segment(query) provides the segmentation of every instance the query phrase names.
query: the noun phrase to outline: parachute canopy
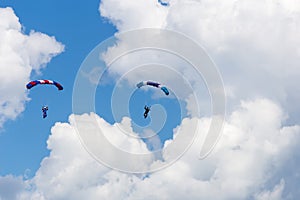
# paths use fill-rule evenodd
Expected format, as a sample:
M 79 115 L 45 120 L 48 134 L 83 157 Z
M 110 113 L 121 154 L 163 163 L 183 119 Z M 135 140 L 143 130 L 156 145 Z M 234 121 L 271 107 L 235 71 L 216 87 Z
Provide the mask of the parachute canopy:
M 169 6 L 169 2 L 164 0 L 158 0 L 158 4 L 159 3 L 163 6 Z
M 169 93 L 168 89 L 164 86 L 163 86 L 159 83 L 151 81 L 141 81 L 143 82 L 139 82 L 137 85 L 138 88 L 140 88 L 140 87 L 148 85 L 151 86 L 158 88 L 159 88 L 167 95 L 169 95 Z
M 63 86 L 57 82 L 56 82 L 52 80 L 33 80 L 35 81 L 30 81 L 26 86 L 27 89 L 30 89 L 35 86 L 41 84 L 46 84 L 55 85 L 58 89 L 59 90 L 63 90 Z

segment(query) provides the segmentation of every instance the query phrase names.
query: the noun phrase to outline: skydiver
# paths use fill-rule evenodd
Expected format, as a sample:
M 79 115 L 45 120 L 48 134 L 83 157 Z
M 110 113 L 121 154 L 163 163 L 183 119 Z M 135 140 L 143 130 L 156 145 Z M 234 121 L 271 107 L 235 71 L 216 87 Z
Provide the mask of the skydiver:
M 149 107 L 145 105 L 144 107 L 145 111 L 144 114 L 144 118 L 147 118 L 148 114 L 150 110 L 150 107 Z
M 43 106 L 42 109 L 43 114 L 43 118 L 46 118 L 47 116 L 48 106 Z

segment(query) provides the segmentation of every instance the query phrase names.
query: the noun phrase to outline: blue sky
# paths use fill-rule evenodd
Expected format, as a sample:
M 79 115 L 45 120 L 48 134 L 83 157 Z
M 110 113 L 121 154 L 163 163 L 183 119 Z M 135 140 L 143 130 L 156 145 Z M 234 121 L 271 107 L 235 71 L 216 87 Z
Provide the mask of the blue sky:
M 299 90 L 299 47 L 300 7 L 294 0 L 280 2 L 261 0 L 229 1 L 205 0 L 201 1 L 173 0 L 164 1 L 148 0 L 105 0 L 75 1 L 1 0 L 0 8 L 0 199 L 129 199 L 253 199 L 257 200 L 274 199 L 297 199 L 300 194 L 297 187 L 300 183 L 299 166 L 300 161 Z M 36 79 L 52 79 L 65 86 L 62 92 L 51 86 L 37 86 L 28 91 L 24 88 L 27 82 Z M 158 81 L 168 86 L 171 94 L 167 97 L 157 88 L 147 87 L 136 90 L 136 82 L 149 79 Z M 200 151 L 216 143 L 207 157 L 199 159 Z M 143 108 L 145 104 L 153 106 L 148 119 L 143 119 Z M 49 105 L 48 118 L 42 119 L 41 105 Z M 225 106 L 226 112 L 225 119 L 217 111 Z M 211 132 L 220 128 L 221 123 L 223 131 Z
M 46 2 L 34 1 L 27 2 L 21 1 L 1 1 L 0 7 L 12 7 L 24 26 L 24 30 L 27 34 L 32 30 L 44 33 L 54 37 L 59 41 L 65 45 L 65 51 L 50 62 L 45 69 L 41 70 L 41 74 L 32 74 L 30 79 L 51 79 L 59 81 L 64 87 L 63 92 L 57 92 L 56 88 L 39 88 L 34 88 L 29 95 L 31 101 L 26 104 L 26 110 L 14 121 L 9 121 L 1 132 L 0 171 L 1 175 L 11 174 L 18 175 L 23 175 L 26 169 L 30 169 L 32 176 L 38 168 L 42 159 L 49 153 L 46 147 L 46 141 L 52 127 L 56 121 L 67 121 L 68 117 L 72 112 L 72 92 L 73 84 L 77 70 L 87 54 L 100 42 L 108 37 L 112 36 L 115 31 L 114 27 L 105 20 L 100 17 L 98 10 L 99 1 L 89 1 L 88 3 L 67 1 L 44 1 Z M 41 106 L 44 104 L 50 104 L 49 116 L 45 121 L 41 117 Z
M 16 120 L 7 122 L 1 136 L 1 175 L 12 174 L 17 176 L 20 175 L 33 176 L 40 165 L 41 160 L 50 153 L 46 146 L 46 142 L 51 128 L 57 121 L 64 122 L 68 121 L 68 117 L 72 112 L 72 93 L 74 80 L 77 72 L 81 64 L 90 51 L 100 42 L 112 36 L 116 31 L 113 25 L 105 19 L 100 17 L 98 9 L 99 1 L 90 1 L 89 3 L 52 1 L 42 3 L 37 1 L 27 2 L 1 2 L 1 7 L 12 7 L 19 18 L 24 29 L 24 33 L 28 34 L 33 30 L 44 33 L 50 36 L 54 36 L 56 40 L 64 44 L 65 48 L 64 52 L 52 59 L 45 69 L 42 69 L 40 73 L 32 73 L 31 80 L 44 79 L 56 80 L 64 86 L 64 91 L 59 91 L 54 87 L 36 87 L 29 91 L 29 95 L 30 101 L 26 103 L 26 109 Z M 149 91 L 137 90 L 131 98 L 129 111 L 132 118 L 137 125 L 143 127 L 135 130 L 139 132 L 149 124 L 151 119 L 143 119 L 143 109 L 144 105 L 160 104 L 168 111 L 170 116 L 162 130 L 158 133 L 162 142 L 173 137 L 172 129 L 179 125 L 181 119 L 180 110 L 177 100 L 173 101 L 165 97 L 153 99 L 152 97 L 154 92 L 150 89 Z M 111 124 L 118 122 L 127 114 L 125 113 L 115 119 L 110 108 L 110 97 L 113 89 L 114 83 L 110 84 L 106 84 L 98 89 L 97 94 L 96 112 Z M 42 105 L 48 105 L 50 109 L 47 119 L 42 119 L 41 114 L 41 109 Z M 67 13 L 66 8 L 73 6 Z

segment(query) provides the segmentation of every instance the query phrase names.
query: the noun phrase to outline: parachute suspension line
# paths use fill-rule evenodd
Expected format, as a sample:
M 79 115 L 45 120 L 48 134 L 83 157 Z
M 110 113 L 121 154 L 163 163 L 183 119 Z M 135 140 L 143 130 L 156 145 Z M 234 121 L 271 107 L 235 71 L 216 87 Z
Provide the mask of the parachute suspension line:
M 38 85 L 51 85 L 56 87 L 59 91 L 63 90 L 63 86 L 59 83 L 53 80 L 49 80 L 45 79 L 43 80 L 33 80 L 27 83 L 26 88 L 30 90 L 34 87 Z M 48 103 L 51 103 L 51 98 L 47 98 L 46 95 L 41 95 L 40 100 L 40 101 L 43 105 L 42 106 L 43 118 L 47 117 Z

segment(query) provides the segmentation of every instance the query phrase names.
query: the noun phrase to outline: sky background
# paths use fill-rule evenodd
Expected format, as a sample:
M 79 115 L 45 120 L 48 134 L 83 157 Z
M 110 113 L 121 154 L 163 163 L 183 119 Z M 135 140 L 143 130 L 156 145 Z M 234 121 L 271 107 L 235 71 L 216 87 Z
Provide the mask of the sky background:
M 70 4 L 70 2 L 61 3 L 52 1 L 42 3 L 34 1 L 25 3 L 21 1 L 12 3 L 9 1 L 1 1 L 1 7 L 11 7 L 20 19 L 24 35 L 28 34 L 32 31 L 41 32 L 55 38 L 64 46 L 65 50 L 60 53 L 65 54 L 64 58 L 57 56 L 56 61 L 52 60 L 48 65 L 37 73 L 33 72 L 31 74 L 30 79 L 51 79 L 56 80 L 62 83 L 65 89 L 60 94 L 56 89 L 50 87 L 48 91 L 43 88 L 39 88 L 30 94 L 29 98 L 37 100 L 34 102 L 28 102 L 26 105 L 27 109 L 16 119 L 17 123 L 10 122 L 3 128 L 1 136 L 1 146 L 6 146 L 1 152 L 1 174 L 22 174 L 27 168 L 33 170 L 33 174 L 38 168 L 42 158 L 49 153 L 45 147 L 47 138 L 51 127 L 57 121 L 66 121 L 71 113 L 72 106 L 71 99 L 73 83 L 78 68 L 85 57 L 93 47 L 100 42 L 113 34 L 114 30 L 113 26 L 109 25 L 102 19 L 99 16 L 98 8 L 99 2 L 97 1 L 82 5 L 79 3 L 71 3 L 78 9 L 84 7 L 87 9 L 79 9 L 85 17 L 84 19 L 75 11 L 66 15 L 65 10 Z M 40 118 L 42 105 L 50 104 L 52 108 L 51 113 L 61 113 L 55 117 L 50 115 L 50 110 L 47 121 Z M 81 39 L 90 37 L 89 42 Z M 23 134 L 25 128 L 28 134 Z M 41 30 L 36 30 L 38 25 Z M 10 132 L 10 134 L 4 134 L 4 132 Z M 56 30 L 61 30 L 58 34 Z M 20 155 L 20 150 L 24 153 Z M 8 145 L 13 143 L 17 145 Z M 92 23 L 85 23 L 89 21 Z
M 300 113 L 299 65 L 300 51 L 300 4 L 295 0 L 278 1 L 274 0 L 229 0 L 220 2 L 215 0 L 170 0 L 166 1 L 146 0 L 59 1 L 15 0 L 1 0 L 0 8 L 0 199 L 188 199 L 251 199 L 264 200 L 295 199 L 299 198 L 300 172 L 300 129 L 299 125 Z M 136 43 L 141 44 L 147 39 L 146 35 L 125 38 L 121 33 L 142 28 L 153 28 L 173 30 L 190 38 L 202 47 L 218 69 L 222 78 L 226 95 L 226 115 L 221 136 L 211 154 L 203 160 L 199 159 L 199 153 L 212 119 L 210 95 L 204 77 L 196 74 L 193 68 L 179 57 L 162 51 L 148 49 L 126 54 L 113 63 L 109 62 L 121 51 L 129 51 Z M 87 101 L 75 112 L 73 108 L 75 90 L 81 87 L 75 84 L 81 78 L 87 81 L 80 93 L 82 99 L 88 99 L 86 93 L 95 88 L 95 108 Z M 148 155 L 141 159 L 126 160 L 123 155 L 105 147 L 106 143 L 99 137 L 95 123 L 110 143 L 132 154 L 141 153 Z M 170 96 L 165 96 L 159 89 L 147 88 L 136 90 L 135 83 L 147 79 L 157 80 L 167 85 L 171 92 Z M 26 82 L 37 79 L 53 79 L 65 86 L 62 92 L 51 86 L 38 86 L 29 91 L 25 88 Z M 147 173 L 128 173 L 112 169 L 113 166 L 130 167 L 130 163 Z M 149 119 L 142 118 L 144 104 L 152 105 Z M 97 162 L 99 157 L 98 151 L 109 154 L 108 163 Z M 41 108 L 44 104 L 49 106 L 48 117 L 43 120 Z M 194 134 L 196 136 L 187 150 L 183 150 Z M 97 78 L 103 69 L 107 69 L 98 82 Z M 174 47 L 179 50 L 184 48 L 175 43 Z M 181 78 L 188 83 L 177 84 Z M 198 101 L 194 101 L 191 94 L 195 94 Z M 183 152 L 183 156 L 175 160 Z M 196 55 L 200 52 L 190 52 Z M 173 150 L 172 143 L 176 146 Z

